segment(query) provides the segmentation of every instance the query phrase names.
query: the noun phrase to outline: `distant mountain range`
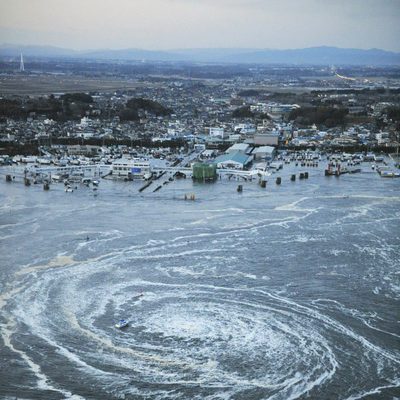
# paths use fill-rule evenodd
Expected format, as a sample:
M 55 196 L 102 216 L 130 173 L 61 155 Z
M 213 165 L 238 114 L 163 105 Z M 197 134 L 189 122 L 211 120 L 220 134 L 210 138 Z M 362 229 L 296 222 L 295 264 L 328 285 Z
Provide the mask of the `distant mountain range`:
M 330 47 L 314 47 L 299 49 L 276 50 L 270 49 L 217 48 L 193 49 L 181 49 L 165 51 L 156 51 L 137 49 L 109 50 L 111 49 L 80 51 L 48 46 L 28 46 L 0 45 L 0 57 L 19 57 L 21 51 L 25 57 L 46 58 L 69 58 L 95 60 L 146 61 L 164 61 L 169 62 L 173 61 L 192 62 L 223 63 L 279 64 L 306 65 L 369 65 L 373 66 L 394 65 L 400 65 L 400 53 L 393 52 L 377 49 L 368 49 L 370 50 Z

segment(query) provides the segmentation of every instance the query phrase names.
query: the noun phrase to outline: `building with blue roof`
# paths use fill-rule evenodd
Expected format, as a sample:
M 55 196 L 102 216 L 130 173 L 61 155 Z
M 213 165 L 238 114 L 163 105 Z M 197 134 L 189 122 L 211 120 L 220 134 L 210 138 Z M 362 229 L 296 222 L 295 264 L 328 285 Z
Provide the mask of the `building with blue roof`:
M 254 158 L 245 154 L 242 152 L 238 151 L 222 155 L 218 157 L 213 161 L 216 163 L 218 168 L 235 169 L 243 169 L 251 163 Z

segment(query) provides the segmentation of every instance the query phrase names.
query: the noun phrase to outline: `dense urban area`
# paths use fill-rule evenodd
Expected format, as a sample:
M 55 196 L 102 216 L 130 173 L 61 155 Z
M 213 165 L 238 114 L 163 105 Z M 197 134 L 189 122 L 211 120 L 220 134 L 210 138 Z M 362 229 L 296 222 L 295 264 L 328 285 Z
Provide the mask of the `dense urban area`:
M 221 156 L 232 167 L 246 170 L 254 159 L 270 161 L 281 151 L 317 150 L 333 152 L 368 153 L 372 152 L 390 154 L 395 160 L 398 151 L 400 122 L 400 67 L 366 67 L 302 66 L 222 65 L 185 63 L 109 62 L 58 60 L 24 60 L 3 60 L 0 64 L 0 161 L 4 164 L 22 161 L 28 156 L 36 156 L 39 164 L 80 162 L 73 159 L 83 156 L 110 163 L 124 153 L 132 155 L 148 153 L 160 159 L 176 152 L 185 153 L 196 150 L 199 160 L 220 163 Z

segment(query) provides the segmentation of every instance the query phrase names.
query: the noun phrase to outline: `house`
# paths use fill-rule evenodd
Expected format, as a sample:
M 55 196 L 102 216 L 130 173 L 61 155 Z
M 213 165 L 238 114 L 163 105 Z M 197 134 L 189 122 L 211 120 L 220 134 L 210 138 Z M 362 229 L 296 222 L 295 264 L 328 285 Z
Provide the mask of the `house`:
M 218 168 L 235 169 L 243 169 L 251 163 L 253 158 L 252 156 L 249 156 L 239 151 L 231 152 L 220 156 L 215 159 L 213 163 L 216 163 Z

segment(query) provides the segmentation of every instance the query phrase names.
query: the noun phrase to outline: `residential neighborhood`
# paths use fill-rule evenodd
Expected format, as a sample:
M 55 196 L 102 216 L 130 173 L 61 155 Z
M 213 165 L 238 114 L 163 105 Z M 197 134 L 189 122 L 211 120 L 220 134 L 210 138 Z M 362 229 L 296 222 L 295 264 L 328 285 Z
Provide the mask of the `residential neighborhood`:
M 381 87 L 382 81 L 344 81 L 339 78 L 324 77 L 314 81 L 291 78 L 291 86 L 287 87 L 287 77 L 272 79 L 259 71 L 244 78 L 216 79 L 192 79 L 172 78 L 167 74 L 156 82 L 151 76 L 140 76 L 140 84 L 134 89 L 107 91 L 21 95 L 2 94 L 0 100 L 0 151 L 3 155 L 33 152 L 44 146 L 49 150 L 64 146 L 70 156 L 79 153 L 87 155 L 98 155 L 95 147 L 118 145 L 153 148 L 166 147 L 201 150 L 200 159 L 214 160 L 220 165 L 234 165 L 238 168 L 245 168 L 254 158 L 271 160 L 278 149 L 308 149 L 393 152 L 399 144 L 399 113 L 400 107 L 398 81 L 385 79 L 391 86 Z M 36 79 L 32 74 L 24 72 L 25 79 Z M 319 88 L 310 89 L 311 83 Z M 18 79 L 11 74 L 9 79 Z

